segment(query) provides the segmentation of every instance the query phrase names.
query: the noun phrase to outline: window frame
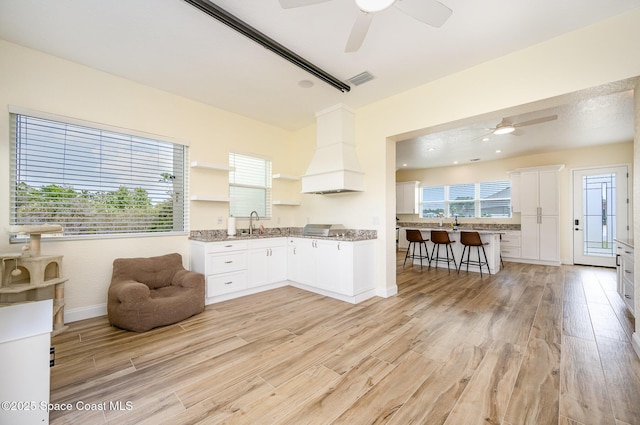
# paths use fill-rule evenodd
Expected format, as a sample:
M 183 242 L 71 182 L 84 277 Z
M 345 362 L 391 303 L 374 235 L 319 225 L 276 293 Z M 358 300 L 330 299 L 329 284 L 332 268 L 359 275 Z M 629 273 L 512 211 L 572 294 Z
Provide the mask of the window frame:
M 452 205 L 474 202 L 473 203 L 474 216 L 465 216 L 457 215 L 458 218 L 491 219 L 498 220 L 511 219 L 513 215 L 511 205 L 511 197 L 491 198 L 481 198 L 481 186 L 486 184 L 499 183 L 508 183 L 508 187 L 511 188 L 510 180 L 496 180 L 494 181 L 489 181 L 473 183 L 464 183 L 447 185 L 429 186 L 420 186 L 420 208 L 419 217 L 427 219 L 440 218 L 452 218 L 455 216 L 452 212 Z M 502 201 L 508 200 L 508 216 L 482 216 L 482 203 L 489 200 Z M 457 200 L 450 199 L 452 187 L 461 186 L 468 186 L 473 184 L 474 194 L 473 199 Z M 424 216 L 425 206 L 430 204 L 433 205 L 443 204 L 443 209 L 442 216 Z M 424 201 L 424 194 L 425 189 L 441 190 L 443 194 L 443 199 Z
M 21 184 L 19 178 L 26 183 L 26 178 L 19 176 L 19 143 L 26 141 L 18 141 L 19 134 L 17 127 L 18 115 L 29 119 L 42 120 L 54 122 L 56 127 L 77 130 L 82 127 L 99 136 L 91 140 L 95 145 L 102 146 L 106 142 L 102 138 L 114 135 L 122 136 L 132 153 L 139 143 L 146 143 L 152 148 L 170 153 L 173 157 L 172 166 L 167 194 L 157 199 L 153 193 L 154 185 L 144 184 L 144 180 L 150 181 L 156 179 L 160 183 L 164 173 L 141 174 L 140 180 L 132 179 L 131 185 L 123 184 L 115 191 L 107 189 L 107 185 L 95 184 L 95 177 L 91 190 L 81 182 L 90 183 L 89 173 L 81 173 L 76 182 L 70 185 L 57 177 L 51 179 L 50 183 L 40 182 L 32 187 L 38 191 L 49 186 L 66 187 L 76 193 L 76 199 L 80 198 L 82 192 L 91 192 L 97 197 L 116 192 L 125 186 L 134 195 L 140 188 L 146 192 L 150 205 L 155 205 L 159 208 L 168 201 L 173 205 L 171 212 L 171 222 L 159 221 L 160 229 L 151 230 L 154 225 L 143 219 L 139 223 L 140 227 L 148 226 L 140 231 L 132 231 L 131 227 L 126 229 L 106 230 L 110 222 L 98 220 L 91 222 L 91 218 L 100 217 L 106 220 L 111 216 L 100 215 L 95 209 L 84 216 L 88 223 L 97 224 L 97 229 L 86 233 L 87 228 L 76 227 L 76 231 L 71 231 L 73 220 L 53 220 L 45 218 L 37 221 L 51 223 L 56 222 L 63 225 L 63 234 L 42 235 L 52 240 L 69 240 L 114 239 L 136 237 L 157 237 L 189 234 L 188 167 L 189 144 L 182 140 L 80 119 L 17 107 L 9 106 L 10 134 L 9 219 L 11 225 L 31 224 L 36 222 L 33 215 L 28 222 L 19 218 L 17 193 Z M 23 243 L 28 235 L 11 235 L 9 243 Z M 68 155 L 65 151 L 64 158 L 81 160 L 83 155 Z M 64 165 L 55 170 L 59 173 L 69 169 Z M 74 207 L 65 212 L 73 214 L 79 211 Z M 131 224 L 125 221 L 116 221 L 116 227 L 121 223 Z M 161 213 L 155 220 L 163 220 Z M 84 139 L 79 139 L 78 144 L 82 145 Z M 131 162 L 129 167 L 133 168 L 135 163 Z M 170 227 L 167 231 L 163 226 Z M 176 205 L 181 206 L 176 211 Z M 154 212 L 159 215 L 159 209 Z

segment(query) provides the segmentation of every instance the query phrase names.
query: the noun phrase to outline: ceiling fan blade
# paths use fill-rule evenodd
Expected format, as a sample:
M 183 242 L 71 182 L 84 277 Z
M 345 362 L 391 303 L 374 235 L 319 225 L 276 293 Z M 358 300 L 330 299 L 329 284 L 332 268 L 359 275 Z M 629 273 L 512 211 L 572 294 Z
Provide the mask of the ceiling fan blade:
M 331 0 L 279 0 L 280 4 L 283 9 L 302 7 L 325 2 L 329 1 Z
M 370 26 L 373 16 L 373 14 L 362 12 L 360 12 L 353 26 L 348 40 L 345 48 L 345 52 L 349 53 L 354 52 L 358 50 L 362 44 Z
M 522 122 L 514 124 L 512 125 L 517 128 L 532 125 L 538 124 L 555 120 L 559 117 L 556 115 L 551 115 L 549 116 L 543 117 Z
M 443 4 L 436 0 L 397 0 L 393 5 L 404 13 L 422 22 L 435 27 L 441 27 L 449 18 L 452 15 L 453 11 Z

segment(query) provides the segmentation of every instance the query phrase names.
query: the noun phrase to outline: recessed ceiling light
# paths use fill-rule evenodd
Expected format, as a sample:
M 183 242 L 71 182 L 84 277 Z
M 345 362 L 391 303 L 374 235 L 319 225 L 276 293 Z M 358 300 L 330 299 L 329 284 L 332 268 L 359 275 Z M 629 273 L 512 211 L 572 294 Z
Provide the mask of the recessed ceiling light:
M 298 85 L 303 88 L 309 88 L 313 87 L 314 83 L 312 81 L 308 80 L 302 80 L 298 82 Z
M 429 149 L 428 147 L 428 151 L 433 151 L 436 149 L 434 147 L 430 147 Z
M 489 137 L 485 137 L 481 140 L 485 142 L 490 140 L 490 138 Z
M 458 164 L 458 161 L 454 161 L 453 164 L 456 165 Z
M 407 167 L 407 164 L 405 163 L 401 166 L 406 167 Z
M 496 153 L 501 153 L 501 150 L 496 150 Z

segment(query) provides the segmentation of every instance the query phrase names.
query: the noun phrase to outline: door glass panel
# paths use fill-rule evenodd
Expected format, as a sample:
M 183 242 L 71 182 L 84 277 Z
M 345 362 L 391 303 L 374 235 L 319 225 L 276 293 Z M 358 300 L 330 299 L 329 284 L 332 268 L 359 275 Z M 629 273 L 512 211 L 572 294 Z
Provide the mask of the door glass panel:
M 615 255 L 613 239 L 616 235 L 615 222 L 615 217 L 616 213 L 615 208 L 615 187 L 616 183 L 615 174 L 588 175 L 583 177 L 583 214 L 584 238 L 583 255 L 614 257 Z

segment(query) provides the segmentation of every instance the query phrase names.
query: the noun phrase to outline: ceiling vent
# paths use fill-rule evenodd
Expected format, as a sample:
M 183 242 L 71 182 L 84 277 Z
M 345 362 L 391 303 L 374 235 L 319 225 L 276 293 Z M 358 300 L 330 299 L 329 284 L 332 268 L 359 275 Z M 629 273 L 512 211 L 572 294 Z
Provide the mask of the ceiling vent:
M 358 86 L 374 79 L 374 76 L 370 73 L 367 71 L 365 71 L 361 73 L 348 79 L 347 81 L 357 86 Z

